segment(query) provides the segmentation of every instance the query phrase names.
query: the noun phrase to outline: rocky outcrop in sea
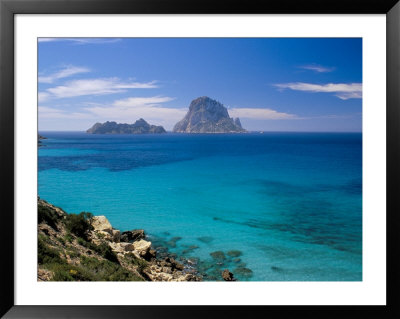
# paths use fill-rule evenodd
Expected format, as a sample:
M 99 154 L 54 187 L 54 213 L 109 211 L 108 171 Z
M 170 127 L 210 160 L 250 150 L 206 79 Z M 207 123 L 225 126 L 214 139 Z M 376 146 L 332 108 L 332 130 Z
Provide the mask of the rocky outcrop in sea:
M 43 146 L 42 141 L 44 139 L 48 139 L 46 137 L 42 136 L 39 134 L 38 135 L 38 147 L 39 147 Z
M 141 118 L 132 124 L 127 124 L 117 123 L 112 121 L 108 121 L 104 123 L 96 123 L 85 132 L 92 134 L 157 134 L 166 133 L 166 130 L 161 126 L 151 125 L 143 119 Z
M 183 133 L 242 133 L 247 131 L 242 126 L 239 118 L 234 119 L 229 116 L 227 108 L 219 102 L 208 97 L 204 96 L 196 99 L 191 102 L 188 112 L 182 120 L 175 124 L 172 132 Z

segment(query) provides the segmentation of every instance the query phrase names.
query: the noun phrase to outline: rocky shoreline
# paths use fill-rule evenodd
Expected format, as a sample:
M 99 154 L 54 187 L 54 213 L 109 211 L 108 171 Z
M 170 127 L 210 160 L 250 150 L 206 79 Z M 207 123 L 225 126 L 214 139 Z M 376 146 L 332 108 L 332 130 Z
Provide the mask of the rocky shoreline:
M 179 262 L 165 251 L 159 257 L 143 230 L 139 229 L 123 232 L 113 228 L 105 216 L 93 216 L 89 213 L 82 213 L 78 215 L 68 214 L 61 209 L 39 198 L 38 203 L 38 281 L 63 281 L 67 280 L 86 281 L 96 280 L 117 281 L 202 281 L 202 278 L 194 267 L 188 262 Z M 225 273 L 224 278 L 228 278 Z
M 178 262 L 171 256 L 165 256 L 162 258 L 157 258 L 157 252 L 152 246 L 151 242 L 147 240 L 144 230 L 140 229 L 136 229 L 129 231 L 121 232 L 113 228 L 105 216 L 94 216 L 91 221 L 92 225 L 94 229 L 92 233 L 92 242 L 98 245 L 105 242 L 110 246 L 113 252 L 117 255 L 118 259 L 123 260 L 126 255 L 133 254 L 137 259 L 149 262 L 149 266 L 142 271 L 145 278 L 151 281 L 201 281 L 201 277 L 195 274 L 192 269 L 187 269 L 183 264 Z

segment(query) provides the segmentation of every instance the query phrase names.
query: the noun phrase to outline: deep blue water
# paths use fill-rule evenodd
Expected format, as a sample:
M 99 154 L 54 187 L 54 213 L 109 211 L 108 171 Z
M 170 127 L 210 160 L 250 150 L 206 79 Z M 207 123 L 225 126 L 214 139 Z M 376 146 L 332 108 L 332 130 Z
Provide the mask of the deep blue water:
M 39 151 L 39 196 L 71 213 L 89 211 L 96 215 L 106 215 L 115 228 L 123 230 L 144 228 L 155 246 L 167 246 L 171 252 L 193 259 L 210 280 L 215 280 L 222 269 L 228 268 L 241 280 L 270 281 L 362 281 L 362 135 L 358 133 L 268 133 L 199 135 L 187 134 L 141 135 L 92 135 L 79 132 L 39 132 L 47 137 Z M 216 251 L 223 251 L 226 259 L 214 259 L 209 254 Z M 226 253 L 231 250 L 239 250 L 242 256 L 232 257 Z M 247 273 L 243 268 L 251 269 L 252 273 Z

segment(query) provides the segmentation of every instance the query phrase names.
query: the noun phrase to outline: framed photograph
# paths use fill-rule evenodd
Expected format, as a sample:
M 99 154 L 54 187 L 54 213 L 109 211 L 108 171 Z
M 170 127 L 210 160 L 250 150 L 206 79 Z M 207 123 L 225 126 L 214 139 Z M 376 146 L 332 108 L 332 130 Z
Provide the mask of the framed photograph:
M 304 1 L 231 3 L 228 8 L 221 3 L 176 1 L 1 1 L 1 121 L 3 201 L 1 313 L 6 318 L 165 317 L 243 315 L 256 310 L 270 316 L 319 316 L 327 311 L 344 318 L 373 313 L 387 319 L 399 313 L 396 290 L 398 262 L 395 245 L 398 241 L 397 188 L 398 177 L 400 4 L 394 1 Z

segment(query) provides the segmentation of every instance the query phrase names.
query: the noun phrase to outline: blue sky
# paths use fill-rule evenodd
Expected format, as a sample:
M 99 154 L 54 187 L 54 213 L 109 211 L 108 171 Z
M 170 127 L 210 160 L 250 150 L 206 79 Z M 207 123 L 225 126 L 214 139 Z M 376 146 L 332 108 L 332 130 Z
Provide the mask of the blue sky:
M 189 38 L 105 39 L 95 38 L 40 38 L 38 44 L 38 83 L 39 131 L 84 131 L 97 122 L 114 121 L 124 123 L 132 123 L 142 117 L 151 124 L 162 125 L 169 131 L 185 114 L 191 101 L 200 96 L 208 96 L 219 101 L 226 106 L 231 117 L 239 117 L 245 129 L 259 131 L 331 131 L 360 132 L 362 128 L 362 38 L 246 38 L 242 39 L 208 38 L 201 39 Z

